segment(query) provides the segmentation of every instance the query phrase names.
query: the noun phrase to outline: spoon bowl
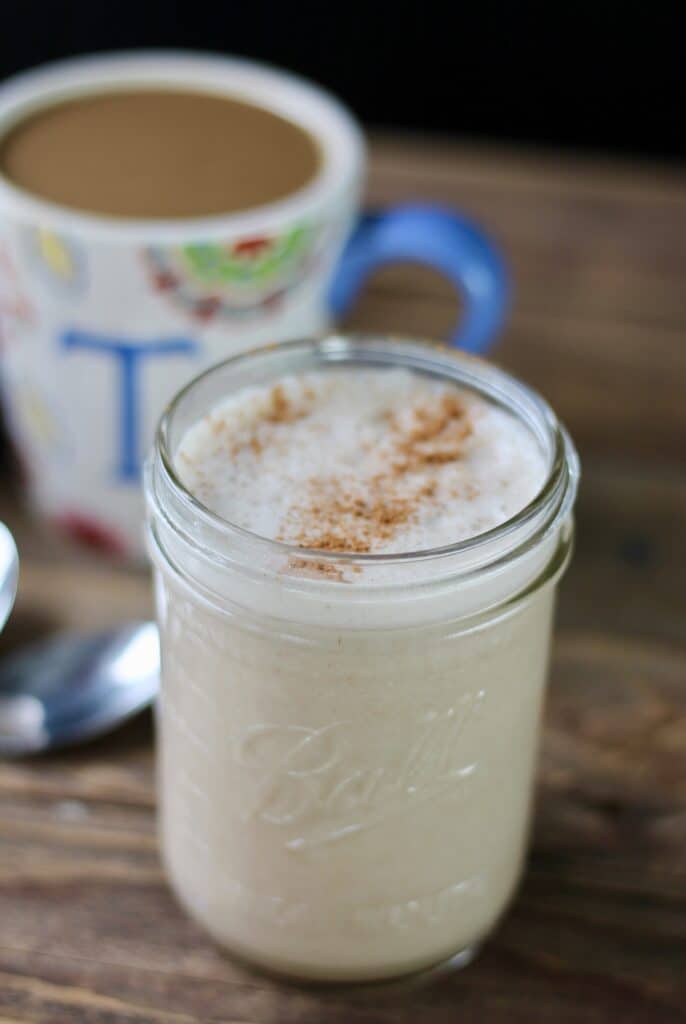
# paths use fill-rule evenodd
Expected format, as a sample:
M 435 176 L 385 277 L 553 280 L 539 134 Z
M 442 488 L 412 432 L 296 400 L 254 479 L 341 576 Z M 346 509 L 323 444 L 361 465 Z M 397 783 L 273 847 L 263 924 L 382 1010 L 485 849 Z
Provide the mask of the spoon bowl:
M 17 549 L 12 535 L 4 524 L 0 522 L 0 630 L 2 630 L 14 604 L 18 582 L 18 571 L 19 563 Z
M 0 663 L 0 756 L 15 757 L 68 746 L 92 739 L 110 730 L 151 703 L 157 692 L 159 681 L 159 647 L 158 632 L 154 622 L 132 624 L 96 634 L 58 636 L 9 656 Z

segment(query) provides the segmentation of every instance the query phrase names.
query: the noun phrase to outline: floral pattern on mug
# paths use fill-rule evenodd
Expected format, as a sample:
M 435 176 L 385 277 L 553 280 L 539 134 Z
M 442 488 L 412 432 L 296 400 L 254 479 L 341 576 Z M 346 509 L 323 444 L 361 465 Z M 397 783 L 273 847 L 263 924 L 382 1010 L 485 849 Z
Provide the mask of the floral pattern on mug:
M 108 526 L 92 517 L 85 515 L 78 511 L 66 511 L 54 517 L 52 521 L 55 528 L 79 546 L 92 550 L 101 554 L 122 557 L 129 553 L 127 543 Z
M 36 270 L 38 277 L 54 292 L 69 297 L 84 293 L 87 287 L 87 274 L 86 261 L 81 244 L 64 235 L 43 227 L 24 228 L 23 237 L 24 247 L 32 267 Z
M 30 325 L 34 319 L 34 310 L 23 286 L 14 260 L 5 246 L 0 246 L 0 345 L 5 341 L 10 341 L 21 327 Z
M 13 381 L 14 403 L 12 417 L 15 421 L 16 442 L 30 445 L 34 455 L 40 454 L 41 459 L 51 459 L 63 464 L 74 460 L 74 446 L 65 415 L 55 395 L 49 392 L 46 386 L 26 376 Z
M 286 296 L 302 283 L 317 262 L 325 233 L 323 227 L 302 223 L 278 235 L 257 235 L 228 243 L 204 242 L 169 248 L 151 247 L 144 250 L 144 260 L 152 285 L 196 320 L 205 321 L 217 318 L 248 318 L 278 309 Z

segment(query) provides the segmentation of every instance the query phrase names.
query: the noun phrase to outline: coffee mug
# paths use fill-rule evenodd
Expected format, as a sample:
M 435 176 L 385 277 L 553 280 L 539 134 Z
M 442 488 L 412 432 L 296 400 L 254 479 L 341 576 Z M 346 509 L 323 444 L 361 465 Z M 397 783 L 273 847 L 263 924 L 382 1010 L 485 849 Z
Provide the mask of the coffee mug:
M 290 74 L 238 59 L 176 53 L 139 53 L 72 60 L 20 75 L 0 88 L 0 137 L 30 114 L 61 101 L 113 90 L 159 88 L 196 90 L 242 99 L 296 123 L 317 140 L 323 158 L 310 182 L 284 199 L 238 213 L 190 219 L 124 219 L 79 212 L 33 196 L 0 174 L 0 363 L 5 418 L 25 472 L 30 501 L 36 512 L 78 540 L 101 550 L 133 558 L 142 555 L 141 462 L 164 404 L 203 367 L 259 344 L 276 343 L 326 330 L 352 303 L 367 276 L 383 264 L 408 261 L 426 263 L 447 275 L 462 296 L 464 313 L 451 341 L 470 352 L 483 352 L 502 322 L 507 300 L 507 280 L 501 257 L 480 229 L 450 209 L 419 205 L 402 206 L 365 217 L 356 225 L 365 161 L 363 137 L 351 115 L 334 99 L 315 86 Z

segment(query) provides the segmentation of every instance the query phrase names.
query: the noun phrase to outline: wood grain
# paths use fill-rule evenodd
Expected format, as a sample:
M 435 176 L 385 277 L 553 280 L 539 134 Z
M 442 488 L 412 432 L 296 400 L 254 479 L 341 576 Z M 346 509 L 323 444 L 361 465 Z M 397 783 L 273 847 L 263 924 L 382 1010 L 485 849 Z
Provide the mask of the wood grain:
M 512 318 L 495 358 L 536 384 L 562 413 L 581 448 L 585 474 L 579 501 L 576 555 L 561 592 L 531 852 L 523 885 L 499 929 L 472 967 L 422 985 L 355 991 L 296 988 L 258 976 L 225 957 L 177 907 L 164 881 L 156 849 L 151 718 L 143 715 L 110 737 L 77 751 L 0 766 L 0 1024 L 188 1024 L 205 1021 L 263 1024 L 412 1024 L 659 1023 L 686 1021 L 686 477 L 682 469 L 686 450 L 686 292 L 681 281 L 686 260 L 686 190 L 680 173 L 383 138 L 375 147 L 369 193 L 374 204 L 420 197 L 457 204 L 490 227 L 509 255 L 517 282 Z M 18 606 L 0 642 L 2 652 L 52 630 L 95 626 L 150 613 L 148 576 L 74 556 L 29 523 L 8 480 L 0 489 L 0 514 L 16 531 L 24 557 Z M 418 268 L 394 268 L 376 276 L 350 322 L 355 326 L 441 336 L 457 316 L 458 303 L 443 281 Z

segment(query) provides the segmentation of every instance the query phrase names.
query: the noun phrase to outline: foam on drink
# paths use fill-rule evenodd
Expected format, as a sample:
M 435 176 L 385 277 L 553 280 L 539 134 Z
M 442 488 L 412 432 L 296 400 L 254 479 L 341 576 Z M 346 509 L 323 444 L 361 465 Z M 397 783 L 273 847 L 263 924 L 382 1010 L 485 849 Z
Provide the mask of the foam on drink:
M 449 545 L 483 533 L 510 519 L 533 499 L 547 475 L 546 460 L 533 435 L 509 413 L 474 393 L 404 370 L 343 370 L 287 376 L 268 387 L 247 388 L 220 404 L 188 430 L 177 451 L 176 466 L 182 481 L 206 506 L 230 522 L 267 538 L 324 551 L 384 554 L 417 551 Z

